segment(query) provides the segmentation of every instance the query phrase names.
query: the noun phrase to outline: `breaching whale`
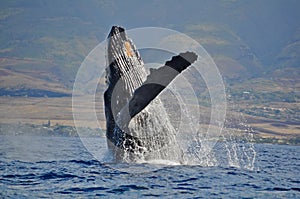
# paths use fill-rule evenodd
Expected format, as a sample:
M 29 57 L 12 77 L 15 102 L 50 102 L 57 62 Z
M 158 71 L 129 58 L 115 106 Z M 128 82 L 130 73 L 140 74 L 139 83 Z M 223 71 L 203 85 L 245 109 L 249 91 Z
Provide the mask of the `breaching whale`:
M 145 158 L 147 153 L 157 158 L 165 158 L 167 152 L 174 141 L 174 139 L 169 131 L 173 131 L 168 121 L 161 122 L 166 119 L 166 115 L 160 115 L 155 111 L 150 111 L 158 108 L 161 113 L 163 108 L 159 100 L 158 96 L 170 83 L 174 78 L 196 61 L 197 55 L 192 52 L 184 52 L 174 56 L 161 67 L 157 69 L 150 69 L 149 75 L 144 65 L 143 61 L 139 53 L 132 40 L 127 36 L 124 28 L 117 26 L 113 26 L 108 36 L 107 51 L 107 55 L 106 82 L 108 87 L 104 94 L 104 104 L 105 108 L 107 145 L 116 160 L 123 160 L 126 158 L 131 160 L 142 157 Z

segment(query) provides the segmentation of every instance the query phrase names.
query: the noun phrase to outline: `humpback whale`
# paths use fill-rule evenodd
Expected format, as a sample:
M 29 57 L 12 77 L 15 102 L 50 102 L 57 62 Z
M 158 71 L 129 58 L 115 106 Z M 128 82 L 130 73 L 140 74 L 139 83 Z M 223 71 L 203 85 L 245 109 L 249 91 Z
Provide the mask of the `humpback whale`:
M 167 155 L 171 150 L 176 153 L 176 147 L 171 149 L 172 145 L 177 141 L 174 138 L 174 130 L 168 120 L 162 104 L 158 96 L 181 72 L 188 68 L 191 64 L 197 60 L 197 55 L 192 52 L 184 52 L 172 57 L 169 61 L 166 61 L 164 65 L 157 69 L 150 69 L 150 74 L 145 68 L 142 58 L 132 40 L 127 35 L 124 28 L 117 26 L 113 26 L 108 36 L 107 53 L 106 82 L 108 86 L 104 94 L 104 100 L 106 123 L 106 134 L 108 147 L 113 154 L 116 160 L 135 160 L 142 157 L 145 158 L 168 158 Z

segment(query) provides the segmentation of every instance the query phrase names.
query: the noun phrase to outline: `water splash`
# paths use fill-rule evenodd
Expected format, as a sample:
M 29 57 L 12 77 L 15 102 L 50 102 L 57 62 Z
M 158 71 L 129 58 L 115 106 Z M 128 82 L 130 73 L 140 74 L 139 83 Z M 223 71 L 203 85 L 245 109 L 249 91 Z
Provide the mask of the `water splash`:
M 133 118 L 126 129 L 121 130 L 130 135 L 128 138 L 130 143 L 134 143 L 132 147 L 127 148 L 126 141 L 122 142 L 124 151 L 122 157 L 124 162 L 156 162 L 160 160 L 175 162 L 182 164 L 189 164 L 207 166 L 232 166 L 242 168 L 252 168 L 255 157 L 255 150 L 248 142 L 252 138 L 245 136 L 251 134 L 238 134 L 234 131 L 242 131 L 238 129 L 223 128 L 223 119 L 216 114 L 222 115 L 222 110 L 226 109 L 225 99 L 221 97 L 223 93 L 216 87 L 222 87 L 222 81 L 210 84 L 210 88 L 204 88 L 210 100 L 207 112 L 210 117 L 207 122 L 201 115 L 205 107 L 199 105 L 199 100 L 194 89 L 195 87 L 191 79 L 201 85 L 208 85 L 209 80 L 214 80 L 214 76 L 208 75 L 205 82 L 200 76 L 208 72 L 204 70 L 201 74 L 196 70 L 204 67 L 207 63 L 214 64 L 210 61 L 202 56 L 200 61 L 195 63 L 195 68 L 186 73 L 178 77 L 154 100 L 142 111 Z M 112 97 L 116 103 L 116 107 L 121 106 L 128 102 L 135 90 L 140 87 L 147 78 L 147 73 L 144 64 L 136 48 L 131 39 L 127 38 L 126 33 L 120 33 L 117 28 L 116 33 L 110 40 L 107 57 L 112 58 L 107 60 L 108 65 L 115 61 L 113 70 L 120 71 L 120 78 L 116 84 Z M 121 126 L 124 114 L 120 114 L 119 111 L 115 111 L 114 116 L 117 122 Z M 177 106 L 177 110 L 172 110 L 169 106 Z M 234 123 L 227 119 L 228 127 Z M 113 78 L 108 70 L 108 79 Z M 221 111 L 216 110 L 218 106 L 222 106 Z M 126 98 L 120 104 L 121 98 Z M 120 146 L 116 146 L 116 151 L 118 151 Z M 214 92 L 215 98 L 210 96 Z
M 174 127 L 171 123 L 167 113 L 161 100 L 159 96 L 154 100 L 142 111 L 133 118 L 130 122 L 128 126 L 128 131 L 127 133 L 139 139 L 140 144 L 135 145 L 144 147 L 137 147 L 133 152 L 128 150 L 124 153 L 123 161 L 128 162 L 143 162 L 160 160 L 178 162 L 182 162 L 181 149 L 178 144 L 177 141 L 176 131 Z M 127 81 L 131 81 L 131 91 L 131 95 L 135 89 L 142 85 L 140 81 L 132 81 L 128 78 L 126 78 L 127 76 L 132 78 L 132 70 L 142 70 L 136 73 L 140 75 L 139 78 L 145 79 L 147 74 L 144 68 L 128 70 L 124 75 L 124 81 L 127 85 Z
M 202 76 L 204 81 L 200 83 L 197 78 L 190 83 L 196 94 L 187 95 L 184 89 L 179 88 L 181 84 L 176 84 L 173 90 L 171 85 L 143 111 L 132 120 L 129 125 L 132 133 L 137 132 L 137 136 L 149 142 L 149 149 L 144 148 L 136 152 L 136 161 L 154 163 L 158 159 L 169 162 L 176 162 L 182 164 L 193 164 L 205 166 L 221 166 L 252 167 L 255 159 L 255 151 L 253 145 L 247 141 L 251 140 L 250 134 L 242 135 L 247 139 L 242 139 L 234 133 L 233 129 L 227 126 L 223 128 L 218 122 L 223 122 L 222 117 L 217 116 L 226 114 L 225 91 L 222 78 L 214 62 L 205 49 L 194 40 L 185 35 L 175 31 L 159 28 L 132 29 L 130 38 L 137 43 L 140 49 L 150 48 L 164 50 L 173 54 L 188 51 L 194 52 L 199 56 L 199 60 L 189 68 L 188 72 L 194 69 L 191 73 L 194 77 Z M 101 155 L 103 144 L 95 140 L 96 138 L 78 127 L 86 125 L 86 121 L 96 123 L 101 130 L 105 131 L 104 114 L 97 115 L 96 109 L 91 112 L 82 111 L 83 103 L 95 108 L 95 96 L 101 96 L 98 104 L 103 105 L 103 93 L 95 94 L 99 85 L 99 91 L 104 92 L 103 88 L 107 88 L 103 80 L 98 86 L 98 80 L 104 79 L 106 62 L 107 44 L 104 40 L 86 57 L 77 73 L 72 96 L 72 111 L 77 131 L 84 145 L 97 160 L 101 161 L 107 156 Z M 128 49 L 128 43 L 112 45 L 120 50 L 112 50 L 125 53 L 115 55 L 118 65 L 126 67 L 121 71 L 128 71 L 128 63 L 133 66 L 144 66 L 136 48 Z M 146 76 L 138 70 L 132 70 L 133 74 L 128 74 L 124 81 L 133 82 L 131 77 L 144 77 L 139 81 L 129 85 L 125 89 L 130 89 L 131 93 L 144 81 Z M 191 95 L 199 97 L 198 94 L 202 95 L 206 92 L 205 100 L 196 98 L 189 99 Z M 214 104 L 219 104 L 223 112 L 218 110 Z M 206 91 L 201 90 L 201 85 L 207 85 Z M 174 82 L 184 77 L 184 75 L 180 75 Z M 122 104 L 113 108 L 123 108 Z M 90 136 L 91 142 L 84 138 Z M 109 80 L 111 76 L 109 72 L 107 76 Z M 134 51 L 138 56 L 132 56 Z M 123 63 L 123 57 L 128 58 Z M 209 125 L 212 119 L 214 125 Z M 234 122 L 227 119 L 227 123 Z M 124 158 L 129 162 L 131 158 Z M 127 151 L 128 156 L 132 153 Z M 211 133 L 206 133 L 212 129 Z M 167 96 L 168 92 L 172 94 Z M 127 41 L 133 45 L 131 41 Z
M 223 143 L 227 156 L 228 161 L 228 165 L 233 167 L 249 169 L 250 170 L 254 170 L 255 166 L 256 152 L 254 146 L 253 131 L 251 127 L 247 124 L 245 119 L 242 114 L 240 114 L 233 118 L 228 118 L 226 121 L 226 126 L 235 126 L 234 129 L 228 127 L 224 128 L 222 136 Z
M 195 107 L 188 105 L 187 99 L 192 100 L 182 94 L 182 90 L 177 88 L 172 84 L 139 114 L 130 122 L 129 127 L 130 131 L 137 137 L 141 139 L 148 147 L 140 151 L 136 151 L 135 158 L 135 162 L 143 162 L 141 163 L 176 165 L 176 164 L 193 165 L 210 166 L 233 167 L 252 170 L 256 168 L 254 166 L 256 153 L 253 143 L 253 133 L 248 125 L 242 115 L 228 118 L 225 123 L 225 127 L 221 129 L 221 135 L 207 135 L 207 125 L 199 124 L 204 121 L 199 120 L 199 115 L 202 110 L 196 110 Z M 131 152 L 128 151 L 123 160 L 127 162 L 132 161 Z M 175 106 L 179 107 L 180 113 L 176 115 L 174 111 L 170 110 Z M 221 127 L 215 126 L 216 130 Z M 236 128 L 231 128 L 233 126 Z
M 254 145 L 253 132 L 252 128 L 248 125 L 245 119 L 242 114 L 239 114 L 234 116 L 228 116 L 225 122 L 225 125 L 222 129 L 220 136 L 212 139 L 217 139 L 215 144 L 213 140 L 209 141 L 205 139 L 204 133 L 206 129 L 202 128 L 193 138 L 190 142 L 188 150 L 189 163 L 196 164 L 204 166 L 213 166 L 230 167 L 234 167 L 243 169 L 254 170 L 256 169 L 255 165 L 256 153 Z M 210 148 L 212 143 L 214 147 Z

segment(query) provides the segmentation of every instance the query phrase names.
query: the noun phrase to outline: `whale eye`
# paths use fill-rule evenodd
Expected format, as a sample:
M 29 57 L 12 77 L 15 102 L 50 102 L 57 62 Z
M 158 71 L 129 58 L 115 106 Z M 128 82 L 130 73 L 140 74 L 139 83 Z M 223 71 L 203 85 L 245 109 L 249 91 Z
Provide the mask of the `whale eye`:
M 133 52 L 131 46 L 131 45 L 127 40 L 124 44 L 124 45 L 126 52 L 126 53 L 128 57 L 132 57 L 133 56 Z

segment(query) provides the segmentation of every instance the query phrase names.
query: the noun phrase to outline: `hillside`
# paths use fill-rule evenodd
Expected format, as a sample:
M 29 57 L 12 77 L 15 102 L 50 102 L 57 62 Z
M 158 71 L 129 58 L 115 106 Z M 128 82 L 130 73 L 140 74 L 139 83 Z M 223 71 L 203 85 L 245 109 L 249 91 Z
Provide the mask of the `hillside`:
M 2 0 L 0 7 L 0 90 L 2 117 L 1 122 L 10 122 L 21 113 L 22 117 L 17 122 L 26 120 L 26 110 L 33 113 L 32 118 L 25 121 L 33 123 L 38 119 L 38 123 L 54 118 L 54 122 L 65 121 L 68 125 L 72 125 L 71 104 L 70 96 L 77 71 L 84 59 L 95 46 L 105 39 L 112 25 L 121 25 L 128 29 L 144 27 L 164 27 L 183 32 L 199 42 L 213 58 L 220 70 L 226 84 L 227 93 L 229 102 L 236 105 L 228 111 L 233 114 L 243 113 L 256 129 L 263 129 L 268 132 L 275 132 L 275 136 L 283 132 L 289 134 L 289 131 L 299 133 L 300 123 L 299 109 L 300 97 L 300 20 L 300 2 L 296 0 L 262 0 L 242 1 L 192 0 L 184 2 L 177 0 L 170 0 L 160 1 L 156 0 L 141 2 L 134 0 L 128 1 L 84 0 L 46 1 L 22 0 Z M 146 62 L 156 61 L 157 57 L 149 52 L 142 52 Z M 199 88 L 198 95 L 203 95 L 203 103 L 209 104 L 204 97 L 209 95 Z M 291 128 L 279 128 L 281 123 L 286 123 Z M 18 104 L 17 111 L 11 111 L 12 104 Z M 67 113 L 62 119 L 59 115 L 63 110 Z M 22 106 L 23 100 L 30 104 Z M 57 107 L 53 108 L 53 102 L 58 103 Z M 45 109 L 51 104 L 49 112 Z M 29 103 L 36 100 L 40 103 Z M 41 107 L 35 104 L 43 104 Z M 43 115 L 39 116 L 39 110 Z
M 56 97 L 71 96 L 71 91 L 64 86 L 59 80 L 55 74 L 50 71 L 56 69 L 49 63 L 47 61 L 30 59 L 10 58 L 1 58 L 0 61 L 2 67 L 0 69 L 0 96 L 16 96 L 39 97 Z M 36 70 L 40 65 L 49 66 L 48 70 L 42 70 L 40 69 Z
M 178 1 L 151 1 L 141 4 L 135 1 L 126 2 L 118 1 L 100 1 L 94 0 L 87 2 L 79 0 L 54 1 L 48 2 L 11 0 L 6 0 L 1 2 L 0 11 L 1 35 L 0 40 L 0 57 L 44 60 L 35 70 L 47 71 L 56 76 L 59 81 L 71 88 L 76 72 L 84 58 L 99 42 L 105 39 L 111 25 L 118 24 L 130 28 L 148 26 L 160 26 L 167 27 L 184 32 L 199 41 L 215 59 L 224 73 L 225 77 L 233 78 L 254 77 L 275 68 L 280 68 L 288 66 L 299 67 L 299 50 L 300 26 L 298 9 L 300 5 L 299 1 L 291 0 L 284 2 L 279 0 L 273 1 L 189 1 L 182 7 Z M 18 67 L 11 64 L 11 68 Z M 133 9 L 134 5 L 139 9 Z M 1 63 L 0 67 L 6 67 Z

